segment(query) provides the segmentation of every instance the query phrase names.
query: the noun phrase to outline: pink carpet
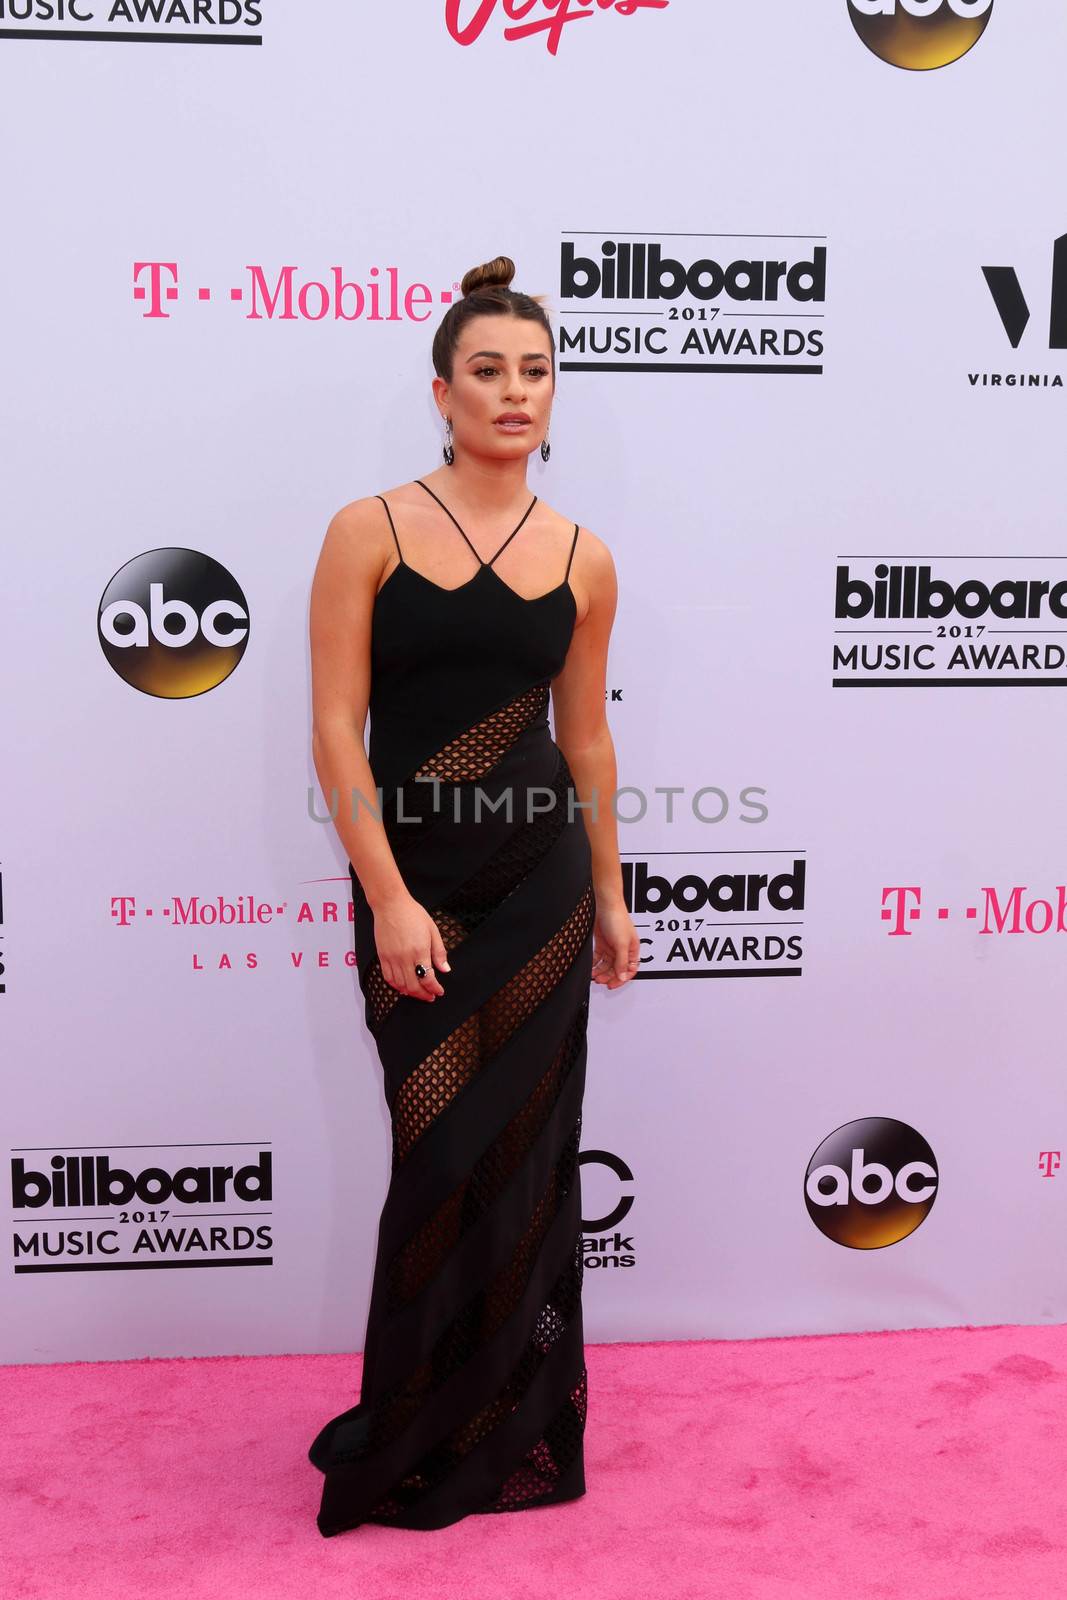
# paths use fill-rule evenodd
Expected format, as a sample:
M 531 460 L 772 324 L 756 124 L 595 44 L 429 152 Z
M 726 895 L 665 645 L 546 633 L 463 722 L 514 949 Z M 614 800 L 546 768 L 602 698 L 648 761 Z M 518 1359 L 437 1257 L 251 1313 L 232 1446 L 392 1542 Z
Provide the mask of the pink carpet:
M 706 1600 L 1006 1600 L 1067 1596 L 1067 1334 L 1064 1326 L 1004 1327 L 751 1340 L 589 1345 L 588 1493 L 572 1504 L 467 1520 L 441 1531 L 415 1532 L 368 1525 L 325 1540 L 313 1525 L 322 1480 L 304 1457 L 320 1422 L 357 1398 L 358 1356 L 184 1359 L 1 1367 L 0 1590 L 6 1600 L 218 1600 L 335 1600 L 569 1600 Z

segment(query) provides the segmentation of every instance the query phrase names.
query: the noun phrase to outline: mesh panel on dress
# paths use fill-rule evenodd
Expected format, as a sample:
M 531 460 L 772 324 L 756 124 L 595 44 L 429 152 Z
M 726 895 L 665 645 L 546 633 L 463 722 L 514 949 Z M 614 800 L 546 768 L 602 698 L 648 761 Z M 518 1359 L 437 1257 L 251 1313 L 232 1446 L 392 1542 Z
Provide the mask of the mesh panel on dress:
M 492 1338 L 521 1301 L 543 1240 L 577 1180 L 581 1121 L 580 1115 L 570 1130 L 529 1221 L 508 1261 L 464 1306 L 439 1335 L 428 1356 L 416 1370 L 373 1403 L 364 1439 L 349 1451 L 338 1453 L 337 1461 L 356 1460 L 394 1439 L 419 1413 L 430 1397 Z M 530 1347 L 548 1349 L 563 1327 L 567 1315 L 556 1307 L 556 1290 L 539 1315 Z M 579 1236 L 576 1267 L 572 1261 L 567 1277 L 568 1294 L 579 1294 L 583 1246 Z M 486 1410 L 494 1411 L 507 1396 L 507 1388 Z
M 551 786 L 551 802 L 529 822 L 511 832 L 490 858 L 430 911 L 449 955 L 520 884 L 552 847 L 568 821 L 567 796 L 573 780 L 562 752 L 556 777 Z M 378 1029 L 402 994 L 385 980 L 377 954 L 369 965 L 364 979 L 373 1030 Z
M 543 680 L 509 700 L 457 735 L 423 761 L 405 781 L 394 789 L 388 804 L 383 805 L 383 822 L 389 843 L 398 859 L 411 844 L 426 837 L 428 830 L 453 813 L 462 796 L 462 785 L 488 776 L 506 752 L 525 730 L 546 715 L 550 692 L 550 680 Z
M 547 711 L 550 688 L 549 681 L 545 680 L 530 687 L 448 742 L 416 770 L 414 777 L 424 780 L 433 777 L 449 783 L 470 782 L 486 776 L 499 761 L 504 752 L 526 727 Z
M 505 1188 L 550 1119 L 586 1035 L 589 997 L 584 995 L 551 1062 L 532 1093 L 453 1190 L 397 1252 L 385 1270 L 386 1302 L 389 1313 L 397 1311 L 428 1283 L 472 1225 L 488 1212 Z
M 581 1452 L 587 1416 L 588 1379 L 587 1369 L 583 1368 L 582 1378 L 564 1401 L 538 1441 L 493 1497 L 482 1509 L 488 1513 L 521 1510 L 544 1502 L 556 1492 L 559 1483 Z
M 398 1090 L 392 1113 L 394 1171 L 420 1136 L 559 983 L 585 943 L 594 923 L 595 901 L 591 882 L 587 882 L 572 912 L 553 936 L 476 1011 L 462 1021 L 408 1074 Z
M 446 1479 L 464 1457 L 515 1410 L 549 1352 L 569 1328 L 580 1303 L 583 1267 L 583 1244 L 580 1234 L 574 1250 L 555 1282 L 520 1359 L 499 1394 L 478 1413 L 423 1455 L 373 1508 L 368 1519 L 385 1522 L 405 1512 Z M 580 1420 L 584 1429 L 584 1377 L 550 1427 L 554 1441 L 547 1446 L 554 1456 L 559 1449 L 559 1472 L 568 1449 L 572 1455 L 581 1444 L 582 1428 L 575 1436 L 573 1422 Z M 518 1491 L 514 1472 L 481 1510 L 505 1509 L 500 1498 Z M 546 1477 L 551 1471 L 545 1453 L 536 1446 L 523 1460 L 525 1465 L 533 1454 L 541 1460 Z M 569 1407 L 572 1421 L 565 1420 L 564 1413 Z M 541 1499 L 549 1491 L 541 1487 Z

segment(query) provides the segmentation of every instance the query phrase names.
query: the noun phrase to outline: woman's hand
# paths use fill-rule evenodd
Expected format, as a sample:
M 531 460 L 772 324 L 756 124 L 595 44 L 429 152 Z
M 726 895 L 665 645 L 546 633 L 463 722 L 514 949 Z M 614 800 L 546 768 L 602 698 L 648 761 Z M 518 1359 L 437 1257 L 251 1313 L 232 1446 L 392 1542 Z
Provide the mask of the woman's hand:
M 638 935 L 624 902 L 601 909 L 598 905 L 594 931 L 593 981 L 614 989 L 633 978 L 638 969 L 639 951 Z
M 410 895 L 405 894 L 389 900 L 374 908 L 374 930 L 376 946 L 384 979 L 396 990 L 412 997 L 430 1001 L 445 992 L 433 970 L 450 971 L 447 953 L 438 927 L 424 907 Z M 418 962 L 426 968 L 426 976 L 420 979 L 414 970 Z

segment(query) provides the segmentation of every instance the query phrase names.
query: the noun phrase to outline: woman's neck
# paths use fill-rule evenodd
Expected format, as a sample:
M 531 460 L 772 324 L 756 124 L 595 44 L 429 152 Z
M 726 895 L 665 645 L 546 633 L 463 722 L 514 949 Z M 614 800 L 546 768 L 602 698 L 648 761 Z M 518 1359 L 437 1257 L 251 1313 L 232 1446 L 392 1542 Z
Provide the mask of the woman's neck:
M 452 467 L 444 466 L 432 475 L 423 475 L 431 488 L 450 504 L 462 505 L 488 517 L 505 512 L 524 498 L 528 504 L 533 495 L 526 482 L 527 459 L 523 457 L 510 461 L 483 461 L 465 456 L 461 461 L 458 453 Z

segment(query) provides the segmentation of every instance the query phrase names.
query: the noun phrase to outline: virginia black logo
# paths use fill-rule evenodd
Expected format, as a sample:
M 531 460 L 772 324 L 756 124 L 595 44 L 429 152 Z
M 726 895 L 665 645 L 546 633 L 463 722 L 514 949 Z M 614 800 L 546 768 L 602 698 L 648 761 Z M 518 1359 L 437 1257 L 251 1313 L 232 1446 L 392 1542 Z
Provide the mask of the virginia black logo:
M 1030 318 L 1030 310 L 1016 270 L 1009 266 L 983 266 L 982 270 L 1004 329 L 1012 348 L 1018 348 Z M 1049 328 L 1049 349 L 1067 349 L 1067 233 L 1054 240 Z
M 967 53 L 984 33 L 993 8 L 993 0 L 848 0 L 849 13 L 856 32 L 867 47 L 882 60 L 907 70 L 931 70 L 953 63 Z
M 804 1196 L 810 1218 L 825 1236 L 838 1244 L 859 1249 L 874 1249 L 897 1243 L 916 1229 L 926 1219 L 937 1195 L 938 1169 L 930 1145 L 913 1127 L 892 1118 L 870 1117 L 844 1124 L 827 1137 L 812 1154 L 804 1176 Z
M 245 596 L 231 573 L 208 555 L 186 548 L 159 548 L 139 555 L 123 566 L 109 582 L 99 603 L 98 628 L 101 647 L 110 665 L 130 686 L 160 698 L 188 698 L 212 690 L 233 672 L 244 654 L 249 634 L 249 613 Z

